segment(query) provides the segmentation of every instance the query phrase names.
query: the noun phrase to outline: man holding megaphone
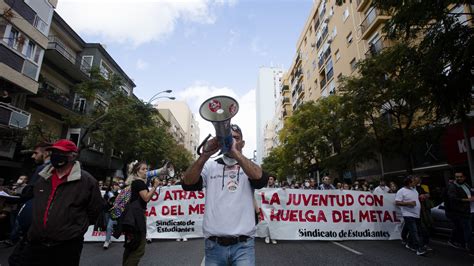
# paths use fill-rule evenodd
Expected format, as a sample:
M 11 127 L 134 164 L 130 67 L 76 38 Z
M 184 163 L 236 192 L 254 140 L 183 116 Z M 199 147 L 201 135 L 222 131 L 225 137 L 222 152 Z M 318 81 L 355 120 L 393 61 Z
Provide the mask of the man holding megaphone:
M 230 150 L 223 155 L 233 159 L 225 161 L 221 158 L 214 160 L 208 160 L 211 156 L 220 150 L 224 144 L 216 138 L 208 140 L 197 161 L 189 167 L 185 173 L 182 186 L 184 190 L 200 190 L 204 187 L 206 192 L 205 209 L 203 224 L 203 231 L 205 238 L 205 265 L 255 265 L 255 259 L 254 238 L 256 229 L 253 199 L 254 189 L 259 189 L 267 185 L 268 175 L 257 165 L 243 155 L 242 150 L 245 144 L 241 129 L 236 125 L 231 125 L 232 140 Z

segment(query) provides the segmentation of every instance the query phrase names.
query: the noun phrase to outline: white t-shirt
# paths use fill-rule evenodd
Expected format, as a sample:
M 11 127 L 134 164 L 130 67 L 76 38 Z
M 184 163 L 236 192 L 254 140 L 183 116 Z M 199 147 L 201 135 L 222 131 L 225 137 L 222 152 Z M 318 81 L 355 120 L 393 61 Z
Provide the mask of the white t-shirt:
M 401 210 L 402 216 L 412 217 L 416 218 L 420 218 L 420 211 L 421 207 L 419 199 L 419 195 L 415 188 L 409 189 L 405 187 L 403 187 L 396 193 L 395 200 L 395 201 L 408 202 L 414 201 L 416 202 L 416 206 L 399 206 Z
M 206 162 L 201 173 L 206 193 L 205 202 L 205 210 L 203 224 L 203 232 L 205 237 L 214 236 L 240 236 L 238 235 L 254 236 L 256 231 L 255 222 L 255 211 L 253 202 L 254 192 L 250 184 L 248 177 L 239 165 L 227 166 L 220 164 L 212 160 Z
M 374 189 L 373 193 L 376 194 L 381 194 L 388 193 L 389 189 L 390 188 L 386 186 L 380 187 L 382 186 L 378 186 Z

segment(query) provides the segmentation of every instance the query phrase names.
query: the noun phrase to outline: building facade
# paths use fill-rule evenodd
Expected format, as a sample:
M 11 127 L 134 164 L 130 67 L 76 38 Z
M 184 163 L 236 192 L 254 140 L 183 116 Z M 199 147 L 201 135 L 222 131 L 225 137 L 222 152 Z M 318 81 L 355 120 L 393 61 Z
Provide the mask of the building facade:
M 280 113 L 276 113 L 277 124 L 282 122 L 304 102 L 318 100 L 332 94 L 340 94 L 338 88 L 341 77 L 357 75 L 356 63 L 359 61 L 379 53 L 385 48 L 394 44 L 385 38 L 382 28 L 390 17 L 374 7 L 369 0 L 345 1 L 341 5 L 337 5 L 335 0 L 316 0 L 314 4 L 297 42 L 295 55 L 290 66 L 283 76 L 283 85 L 280 91 L 281 101 L 277 101 L 277 109 L 281 102 L 285 106 L 291 106 L 291 109 L 282 108 Z M 446 155 L 441 146 L 447 145 L 439 141 L 429 142 L 428 140 L 415 148 L 416 152 L 413 156 L 414 172 L 423 172 L 442 177 L 437 180 L 446 179 L 450 172 L 451 167 L 458 167 L 446 163 Z M 356 166 L 352 174 L 347 172 L 348 178 L 354 178 L 353 174 L 357 177 L 369 180 L 375 177 L 400 175 L 405 173 L 405 167 L 403 158 L 379 154 L 377 160 L 368 161 Z M 467 6 L 458 5 L 453 7 L 451 13 L 466 14 Z M 443 137 L 444 141 L 454 138 L 445 133 Z M 460 15 L 459 18 L 462 22 L 467 20 L 466 15 Z M 449 132 L 449 127 L 445 132 Z
M 178 142 L 178 143 L 183 144 L 186 149 L 196 158 L 197 155 L 196 150 L 199 144 L 199 140 L 200 134 L 199 125 L 194 115 L 191 111 L 188 105 L 185 101 L 160 101 L 154 106 L 163 114 L 161 110 L 167 110 L 171 113 L 174 118 L 170 120 L 176 120 L 177 124 L 175 126 L 177 132 L 182 132 L 184 135 L 184 140 L 180 141 L 181 137 L 177 139 L 175 138 Z M 167 120 L 169 122 L 174 126 L 174 122 Z
M 0 34 L 1 38 L 0 45 L 0 90 L 1 96 L 8 95 L 0 104 L 0 166 L 2 173 L 7 174 L 13 169 L 21 168 L 22 164 L 19 160 L 20 156 L 21 138 L 19 138 L 29 126 L 33 116 L 28 110 L 27 97 L 37 94 L 41 67 L 48 44 L 48 35 L 50 30 L 54 9 L 57 4 L 57 0 L 1 0 L 0 5 Z
M 90 70 L 94 67 L 98 68 L 104 78 L 109 78 L 113 74 L 118 75 L 123 82 L 121 90 L 124 94 L 131 96 L 133 93 L 134 83 L 104 48 L 100 43 L 87 43 L 52 9 L 50 21 L 45 21 L 48 25 L 48 32 L 44 32 L 46 41 L 43 48 L 33 46 L 31 53 L 38 54 L 39 62 L 34 88 L 25 93 L 12 90 L 15 100 L 11 103 L 17 108 L 23 108 L 25 114 L 29 114 L 28 123 L 30 129 L 35 126 L 41 127 L 51 139 L 67 138 L 75 142 L 81 148 L 80 138 L 84 138 L 88 148 L 81 151 L 79 159 L 86 169 L 99 178 L 103 177 L 122 168 L 123 164 L 119 156 L 109 156 L 100 143 L 96 143 L 88 136 L 83 136 L 85 131 L 81 126 L 75 127 L 68 126 L 65 120 L 70 115 L 85 115 L 99 108 L 107 108 L 110 95 L 98 94 L 91 101 L 75 92 L 74 88 L 78 83 L 90 81 Z M 0 67 L 3 85 L 5 80 L 16 76 Z M 10 158 L 12 163 L 17 164 L 19 169 L 27 157 Z M 4 36 L 15 36 L 11 33 L 13 28 L 6 25 Z M 15 47 L 14 41 L 8 38 L 6 42 L 1 42 L 7 46 L 13 45 L 10 49 Z M 23 6 L 31 1 L 17 1 L 14 6 Z M 28 46 L 30 42 L 26 39 L 24 45 Z M 33 2 L 37 4 L 45 1 L 39 0 Z M 29 55 L 28 48 L 22 48 Z M 25 72 L 26 62 L 22 68 Z M 32 80 L 33 74 L 27 78 Z M 0 61 L 6 57 L 0 56 Z M 20 42 L 16 46 L 19 50 Z M 20 139 L 17 146 L 21 146 Z M 33 61 L 37 58 L 33 55 Z M 23 76 L 28 74 L 23 72 Z M 27 149 L 32 147 L 23 147 Z
M 256 159 L 257 164 L 261 164 L 264 156 L 265 148 L 265 127 L 268 122 L 273 120 L 275 112 L 275 101 L 276 101 L 282 86 L 282 81 L 283 71 L 281 68 L 271 67 L 260 67 L 258 75 L 256 93 L 256 138 L 257 150 Z

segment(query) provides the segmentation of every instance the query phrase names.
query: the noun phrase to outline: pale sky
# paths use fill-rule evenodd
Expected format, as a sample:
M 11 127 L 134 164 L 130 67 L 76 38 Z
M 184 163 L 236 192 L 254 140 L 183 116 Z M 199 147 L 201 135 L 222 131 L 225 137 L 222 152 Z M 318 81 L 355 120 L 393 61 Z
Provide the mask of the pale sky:
M 241 125 L 246 143 L 244 154 L 251 158 L 256 147 L 255 90 L 259 66 L 279 66 L 287 69 L 296 52 L 296 43 L 313 4 L 313 0 L 125 0 L 58 0 L 57 13 L 87 42 L 98 42 L 104 44 L 108 52 L 127 74 L 137 85 L 134 92 L 137 97 L 145 101 L 159 91 L 171 89 L 173 93 L 169 95 L 187 102 L 199 122 L 201 133 L 201 141 L 209 133 L 215 134 L 212 124 L 202 119 L 197 111 L 204 99 L 218 95 L 227 95 L 233 97 L 239 102 L 240 111 L 231 122 Z

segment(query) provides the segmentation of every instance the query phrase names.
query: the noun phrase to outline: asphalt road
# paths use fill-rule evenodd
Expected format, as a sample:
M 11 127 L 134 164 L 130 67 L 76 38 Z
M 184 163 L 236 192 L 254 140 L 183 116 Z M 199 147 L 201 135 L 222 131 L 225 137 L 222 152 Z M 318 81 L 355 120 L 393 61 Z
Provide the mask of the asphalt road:
M 381 265 L 455 265 L 474 265 L 474 258 L 462 251 L 454 249 L 446 244 L 446 240 L 439 239 L 431 241 L 431 246 L 434 250 L 425 256 L 419 256 L 403 247 L 400 241 L 352 241 L 336 242 L 314 241 L 279 241 L 276 245 L 264 243 L 263 239 L 256 239 L 256 265 L 284 265 Z M 145 254 L 139 265 L 158 265 L 162 266 L 171 265 L 202 265 L 204 255 L 204 239 L 191 239 L 187 242 L 177 242 L 173 240 L 156 240 L 152 243 L 147 245 Z M 113 266 L 120 265 L 123 251 L 122 243 L 113 243 L 107 251 L 102 248 L 102 243 L 85 243 L 82 254 L 81 265 Z M 8 265 L 7 258 L 12 248 L 0 248 L 0 266 Z

